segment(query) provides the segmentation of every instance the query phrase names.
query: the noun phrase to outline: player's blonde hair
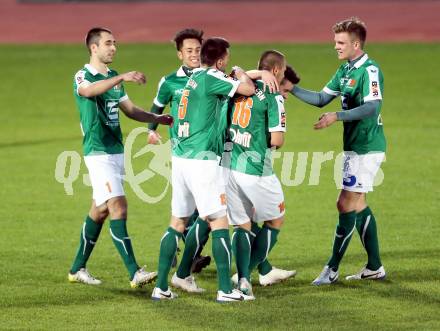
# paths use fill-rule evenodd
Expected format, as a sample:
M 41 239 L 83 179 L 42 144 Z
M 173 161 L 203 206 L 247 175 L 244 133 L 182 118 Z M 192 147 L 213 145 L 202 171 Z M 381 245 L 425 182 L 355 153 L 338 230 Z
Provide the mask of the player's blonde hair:
M 280 68 L 281 68 L 286 61 L 285 58 L 284 54 L 276 50 L 269 50 L 264 52 L 263 52 L 258 63 L 258 69 L 261 70 L 271 70 L 276 66 Z
M 367 33 L 366 24 L 357 17 L 351 17 L 351 18 L 341 21 L 335 24 L 332 28 L 333 32 L 338 33 L 346 32 L 350 34 L 353 38 L 359 39 L 362 49 L 366 40 Z

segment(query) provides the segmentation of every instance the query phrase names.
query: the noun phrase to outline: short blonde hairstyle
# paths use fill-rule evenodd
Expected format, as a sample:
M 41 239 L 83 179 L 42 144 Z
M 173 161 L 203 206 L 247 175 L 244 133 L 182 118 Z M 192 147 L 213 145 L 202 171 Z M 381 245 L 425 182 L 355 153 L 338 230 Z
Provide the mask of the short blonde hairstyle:
M 351 18 L 341 21 L 335 24 L 332 28 L 334 33 L 339 33 L 346 32 L 350 34 L 351 36 L 356 38 L 360 40 L 361 47 L 362 49 L 364 45 L 366 40 L 367 34 L 366 24 L 357 17 L 351 17 Z

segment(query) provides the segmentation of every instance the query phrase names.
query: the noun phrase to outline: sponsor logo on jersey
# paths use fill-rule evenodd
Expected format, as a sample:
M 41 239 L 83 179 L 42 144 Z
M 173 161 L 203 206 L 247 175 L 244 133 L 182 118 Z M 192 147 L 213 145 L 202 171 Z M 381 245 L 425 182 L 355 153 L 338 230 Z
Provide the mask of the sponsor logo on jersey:
M 177 95 L 182 95 L 183 91 L 183 89 L 178 89 L 176 90 L 175 90 L 174 94 Z
M 285 128 L 286 126 L 286 116 L 285 112 L 282 112 L 281 115 L 281 127 Z
M 190 124 L 187 122 L 182 123 L 184 124 L 179 124 L 178 129 L 178 137 L 189 137 Z
M 244 132 L 242 133 L 237 129 L 230 128 L 231 138 L 231 140 L 235 143 L 244 147 L 249 148 L 251 143 L 252 135 L 248 132 Z
M 189 86 L 194 89 L 198 88 L 197 87 L 197 83 L 192 79 L 190 79 L 187 84 Z
M 376 81 L 372 81 L 371 84 L 371 91 L 373 96 L 376 97 L 379 95 L 378 82 Z
M 343 77 L 345 78 L 341 78 L 340 83 L 342 89 L 344 87 L 349 88 L 354 88 L 357 82 L 355 79 L 350 79 L 352 78 Z

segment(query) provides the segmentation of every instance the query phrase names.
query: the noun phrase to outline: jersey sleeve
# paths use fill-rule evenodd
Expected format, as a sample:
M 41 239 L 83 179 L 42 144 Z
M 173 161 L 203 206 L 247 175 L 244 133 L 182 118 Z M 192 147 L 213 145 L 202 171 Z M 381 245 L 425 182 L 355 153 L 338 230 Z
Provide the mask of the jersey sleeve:
M 341 71 L 342 70 L 338 69 L 331 79 L 326 85 L 323 89 L 324 92 L 330 95 L 336 96 L 340 95 L 341 90 L 340 89 L 340 85 Z
M 171 95 L 170 90 L 166 81 L 165 77 L 162 77 L 159 83 L 158 82 L 158 87 L 156 96 L 153 101 L 156 106 L 163 108 L 171 101 L 172 93 Z
M 125 91 L 124 85 L 125 84 L 121 83 L 120 90 L 120 95 L 119 102 L 122 102 L 129 99 L 129 98 L 126 92 Z
M 268 122 L 269 132 L 286 132 L 286 116 L 284 106 L 284 98 L 280 95 L 268 94 Z
M 88 80 L 88 76 L 89 74 L 86 70 L 82 69 L 75 74 L 74 79 L 74 88 L 75 92 L 79 97 L 79 95 L 78 91 L 79 87 L 86 87 L 92 83 Z
M 217 70 L 208 70 L 206 78 L 206 90 L 207 94 L 216 95 L 227 96 L 232 97 L 237 90 L 240 83 L 238 80 L 232 78 Z
M 383 80 L 381 79 L 380 70 L 377 66 L 369 65 L 365 70 L 362 89 L 363 101 L 367 102 L 375 100 L 382 100 L 382 96 Z

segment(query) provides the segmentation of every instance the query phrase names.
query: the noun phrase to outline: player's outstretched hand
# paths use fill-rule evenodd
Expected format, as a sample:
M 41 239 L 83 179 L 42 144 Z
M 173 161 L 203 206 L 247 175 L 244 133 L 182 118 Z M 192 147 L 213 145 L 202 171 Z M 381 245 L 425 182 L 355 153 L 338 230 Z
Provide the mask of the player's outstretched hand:
M 149 130 L 148 134 L 147 143 L 150 144 L 159 144 L 162 138 L 159 133 L 154 130 Z
M 271 93 L 279 92 L 279 84 L 275 76 L 270 72 L 266 70 L 263 70 L 261 78 L 264 84 L 264 86 L 263 90 L 266 91 L 267 87 Z
M 130 72 L 129 72 L 122 74 L 123 81 L 128 82 L 134 82 L 140 84 L 144 84 L 146 83 L 146 79 L 145 75 L 141 72 L 136 71 L 132 71 Z
M 337 116 L 335 112 L 329 112 L 321 115 L 318 121 L 314 125 L 314 129 L 316 130 L 325 128 L 331 125 L 335 122 L 337 121 Z
M 166 125 L 172 126 L 174 120 L 172 116 L 168 114 L 164 114 L 162 115 L 158 115 L 157 118 L 157 123 L 161 124 Z

